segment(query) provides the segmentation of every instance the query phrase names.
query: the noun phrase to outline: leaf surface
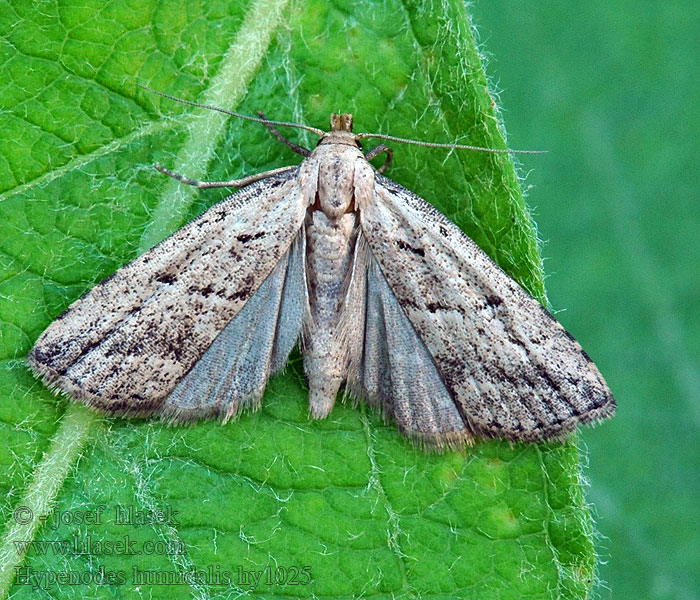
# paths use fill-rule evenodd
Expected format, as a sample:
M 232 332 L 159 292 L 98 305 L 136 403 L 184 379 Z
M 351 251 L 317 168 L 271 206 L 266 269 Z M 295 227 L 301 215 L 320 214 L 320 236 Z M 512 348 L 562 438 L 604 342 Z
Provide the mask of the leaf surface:
M 326 128 L 330 112 L 353 112 L 356 129 L 430 141 L 505 147 L 463 3 L 388 2 L 377 4 L 342 2 L 88 2 L 2 6 L 0 21 L 3 70 L 0 119 L 6 139 L 0 150 L 0 208 L 6 234 L 0 240 L 0 383 L 6 400 L 2 405 L 2 517 L 7 524 L 0 551 L 0 593 L 31 599 L 39 586 L 56 597 L 169 597 L 221 598 L 247 593 L 252 597 L 497 598 L 585 598 L 592 577 L 593 555 L 589 517 L 584 506 L 575 444 L 510 445 L 496 441 L 441 455 L 425 455 L 365 408 L 339 404 L 325 422 L 309 421 L 299 354 L 268 386 L 261 410 L 226 425 L 212 422 L 169 428 L 157 422 L 105 419 L 50 393 L 30 375 L 22 360 L 40 332 L 80 294 L 225 195 L 223 190 L 196 192 L 166 180 L 150 166 L 156 161 L 194 178 L 228 179 L 300 161 L 257 125 L 166 101 L 136 88 L 136 82 L 192 100 Z M 436 205 L 541 301 L 545 298 L 536 239 L 509 156 L 394 145 L 394 162 L 387 175 Z M 309 136 L 284 131 L 302 144 L 313 145 Z M 21 506 L 32 509 L 33 519 L 21 524 Z M 21 542 L 60 542 L 22 548 Z

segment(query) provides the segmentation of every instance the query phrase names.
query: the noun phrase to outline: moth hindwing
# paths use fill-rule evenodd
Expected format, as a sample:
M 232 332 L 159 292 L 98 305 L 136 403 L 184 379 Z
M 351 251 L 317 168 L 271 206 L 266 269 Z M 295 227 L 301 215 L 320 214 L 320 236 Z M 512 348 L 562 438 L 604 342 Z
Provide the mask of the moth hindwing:
M 581 423 L 603 420 L 614 412 L 614 401 L 600 373 L 576 341 L 547 312 L 450 221 L 421 198 L 386 177 L 372 167 L 359 148 L 359 139 L 369 134 L 353 134 L 351 115 L 332 115 L 330 132 L 322 133 L 313 152 L 286 142 L 268 122 L 268 129 L 305 157 L 302 164 L 228 182 L 196 182 L 159 168 L 175 178 L 200 187 L 227 186 L 242 187 L 80 297 L 44 331 L 28 355 L 29 366 L 48 385 L 100 410 L 128 416 L 156 416 L 172 421 L 236 416 L 243 407 L 258 407 L 268 378 L 283 367 L 292 349 L 300 340 L 312 418 L 328 416 L 342 387 L 393 420 L 401 433 L 430 447 L 456 446 L 477 438 L 499 437 L 528 441 L 563 437 Z M 382 145 L 369 156 L 390 151 Z

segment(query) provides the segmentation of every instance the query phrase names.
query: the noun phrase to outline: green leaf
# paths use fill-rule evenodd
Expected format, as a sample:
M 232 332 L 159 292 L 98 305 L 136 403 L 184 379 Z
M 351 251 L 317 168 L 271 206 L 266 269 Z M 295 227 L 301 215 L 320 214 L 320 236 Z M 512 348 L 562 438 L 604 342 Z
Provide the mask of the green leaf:
M 577 450 L 573 443 L 526 445 L 491 442 L 435 456 L 414 448 L 363 406 L 338 405 L 326 421 L 309 421 L 298 353 L 268 387 L 261 410 L 224 426 L 211 422 L 172 428 L 150 421 L 107 419 L 49 393 L 26 369 L 22 360 L 40 332 L 81 293 L 222 197 L 225 191 L 194 192 L 164 178 L 150 167 L 156 161 L 195 178 L 224 179 L 299 162 L 259 126 L 158 98 L 136 87 L 137 82 L 186 98 L 326 128 L 330 112 L 353 112 L 357 129 L 431 141 L 456 141 L 490 147 L 505 147 L 462 2 L 383 2 L 140 2 L 83 0 L 79 3 L 4 3 L 0 12 L 2 79 L 1 213 L 5 234 L 0 240 L 0 383 L 7 401 L 2 404 L 2 516 L 7 525 L 0 548 L 0 595 L 32 599 L 42 587 L 55 597 L 222 597 L 249 592 L 253 597 L 502 598 L 584 598 L 590 588 L 594 564 L 589 516 L 583 502 Z M 509 156 L 398 146 L 388 175 L 440 208 L 541 301 L 545 297 L 534 231 Z M 114 518 L 130 509 L 137 516 L 167 516 L 170 521 L 119 525 Z M 69 547 L 23 547 L 16 542 L 65 540 Z M 303 145 L 314 143 L 304 134 L 297 134 Z

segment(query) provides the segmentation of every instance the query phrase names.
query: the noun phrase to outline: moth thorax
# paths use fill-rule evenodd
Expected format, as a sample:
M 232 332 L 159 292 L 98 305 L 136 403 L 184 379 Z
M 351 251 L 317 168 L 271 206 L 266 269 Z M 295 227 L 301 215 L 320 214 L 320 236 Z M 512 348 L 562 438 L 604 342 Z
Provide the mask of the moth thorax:
M 339 146 L 328 146 L 325 155 L 325 159 L 320 162 L 318 174 L 318 186 L 317 190 L 319 207 L 329 219 L 334 221 L 350 211 L 353 202 L 354 188 L 355 159 L 357 151 L 343 145 Z
M 333 113 L 330 117 L 330 131 L 341 131 L 352 132 L 352 114 L 337 114 Z

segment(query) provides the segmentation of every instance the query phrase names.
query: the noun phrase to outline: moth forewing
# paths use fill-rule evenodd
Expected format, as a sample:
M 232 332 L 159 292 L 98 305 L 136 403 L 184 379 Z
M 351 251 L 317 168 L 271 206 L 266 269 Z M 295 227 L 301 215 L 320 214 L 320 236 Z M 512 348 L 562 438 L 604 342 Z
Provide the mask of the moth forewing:
M 422 199 L 385 177 L 377 176 L 375 180 L 374 201 L 367 203 L 361 213 L 362 230 L 392 292 L 435 363 L 443 382 L 472 435 L 530 441 L 560 437 L 573 430 L 577 424 L 600 420 L 612 414 L 614 403 L 608 388 L 597 369 L 579 345 L 551 316 L 542 306 L 511 279 L 457 227 Z
M 285 173 L 258 181 L 218 203 L 165 240 L 114 273 L 75 302 L 43 332 L 28 355 L 29 366 L 49 385 L 94 407 L 125 415 L 146 415 L 157 413 L 175 386 L 199 360 L 218 335 L 241 310 L 287 252 L 303 223 L 311 197 L 305 196 L 296 176 Z
M 298 168 L 280 169 L 232 182 L 195 182 L 161 168 L 162 172 L 197 187 L 245 186 L 87 292 L 46 329 L 28 355 L 29 366 L 50 386 L 106 412 L 131 416 L 153 415 L 173 421 L 236 416 L 243 407 L 258 407 L 268 377 L 283 366 L 293 346 L 300 340 L 309 390 L 309 411 L 314 419 L 329 415 L 341 385 L 394 421 L 401 433 L 430 447 L 456 446 L 482 436 L 531 441 L 563 437 L 578 424 L 604 419 L 614 412 L 614 401 L 598 370 L 571 336 L 449 220 L 416 195 L 375 171 L 360 150 L 358 140 L 371 134 L 353 134 L 351 115 L 332 115 L 330 129 L 312 152 L 287 144 L 306 157 Z
M 179 421 L 220 415 L 226 420 L 237 415 L 242 408 L 258 406 L 268 378 L 283 367 L 298 338 L 307 304 L 304 269 L 305 251 L 305 233 L 302 227 L 289 250 L 243 307 L 218 335 L 201 357 L 168 395 L 158 413 L 163 418 Z

